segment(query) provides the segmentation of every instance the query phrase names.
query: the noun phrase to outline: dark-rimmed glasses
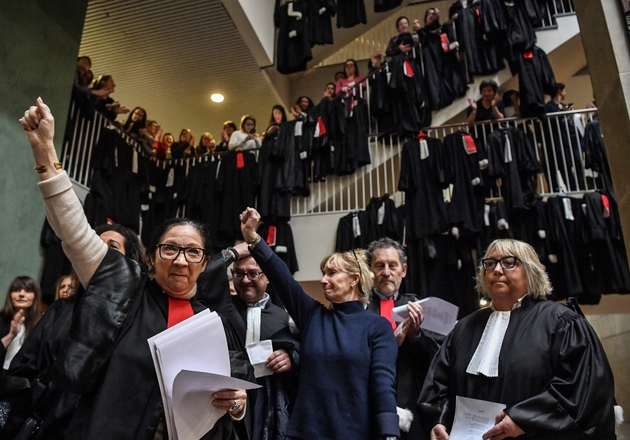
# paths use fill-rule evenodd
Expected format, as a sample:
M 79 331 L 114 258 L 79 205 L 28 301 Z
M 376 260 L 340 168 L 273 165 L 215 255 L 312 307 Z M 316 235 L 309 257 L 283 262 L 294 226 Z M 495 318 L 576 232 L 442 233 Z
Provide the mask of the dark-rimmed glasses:
M 264 272 L 260 271 L 250 271 L 246 272 L 240 271 L 232 271 L 233 278 L 237 280 L 243 280 L 246 275 L 250 281 L 257 281 L 262 273 Z
M 481 264 L 484 270 L 494 270 L 498 263 L 504 269 L 513 269 L 516 265 L 517 262 L 521 261 L 518 257 L 514 256 L 505 256 L 500 259 L 486 258 L 481 260 Z
M 198 263 L 202 262 L 207 252 L 204 249 L 198 248 L 183 247 L 171 244 L 159 244 L 155 247 L 157 247 L 160 257 L 165 260 L 176 260 L 183 251 L 185 259 L 189 263 Z

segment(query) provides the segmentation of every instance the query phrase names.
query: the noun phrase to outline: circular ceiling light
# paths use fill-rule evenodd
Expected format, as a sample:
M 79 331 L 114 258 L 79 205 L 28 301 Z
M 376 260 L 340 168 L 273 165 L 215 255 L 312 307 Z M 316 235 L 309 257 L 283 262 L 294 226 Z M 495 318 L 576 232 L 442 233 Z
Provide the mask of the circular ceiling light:
M 224 101 L 224 96 L 220 94 L 216 93 L 211 95 L 211 100 L 214 102 L 219 103 Z

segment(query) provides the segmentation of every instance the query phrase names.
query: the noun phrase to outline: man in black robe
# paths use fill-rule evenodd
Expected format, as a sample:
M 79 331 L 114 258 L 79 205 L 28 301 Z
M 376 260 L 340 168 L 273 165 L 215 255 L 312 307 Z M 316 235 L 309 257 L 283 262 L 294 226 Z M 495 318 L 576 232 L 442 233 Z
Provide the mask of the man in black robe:
M 246 332 L 243 336 L 247 346 L 266 340 L 272 340 L 274 350 L 267 360 L 266 366 L 270 371 L 263 372 L 260 364 L 254 366 L 258 383 L 264 387 L 255 391 L 253 409 L 254 419 L 253 440 L 269 440 L 284 439 L 297 387 L 297 376 L 296 372 L 299 360 L 299 344 L 289 325 L 290 317 L 284 309 L 272 303 L 266 290 L 269 282 L 252 256 L 236 261 L 233 268 L 234 284 L 237 296 L 231 297 L 246 327 Z
M 368 250 L 371 269 L 374 274 L 374 286 L 371 292 L 367 310 L 391 320 L 398 345 L 398 354 L 396 362 L 397 402 L 402 439 L 420 439 L 422 435 L 421 422 L 415 407 L 422 385 L 432 357 L 429 348 L 431 339 L 420 331 L 420 325 L 424 317 L 422 307 L 414 302 L 420 299 L 414 294 L 402 294 L 399 289 L 407 270 L 405 250 L 399 243 L 389 238 L 383 238 L 371 243 Z M 392 321 L 391 308 L 408 304 L 409 317 L 396 326 Z

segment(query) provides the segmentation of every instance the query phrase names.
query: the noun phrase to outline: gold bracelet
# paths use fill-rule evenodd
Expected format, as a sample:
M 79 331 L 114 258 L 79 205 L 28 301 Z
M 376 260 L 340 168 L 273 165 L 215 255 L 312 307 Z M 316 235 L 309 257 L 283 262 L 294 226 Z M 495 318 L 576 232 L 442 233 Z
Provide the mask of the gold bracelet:
M 43 165 L 38 165 L 34 167 L 34 169 L 38 174 L 44 173 L 47 171 L 47 167 L 46 164 L 41 164 Z M 58 170 L 62 169 L 62 163 L 58 161 L 55 161 L 53 164 L 56 170 Z
M 256 234 L 256 237 L 252 240 L 248 242 L 246 242 L 248 246 L 250 249 L 254 247 L 262 238 L 259 234 Z

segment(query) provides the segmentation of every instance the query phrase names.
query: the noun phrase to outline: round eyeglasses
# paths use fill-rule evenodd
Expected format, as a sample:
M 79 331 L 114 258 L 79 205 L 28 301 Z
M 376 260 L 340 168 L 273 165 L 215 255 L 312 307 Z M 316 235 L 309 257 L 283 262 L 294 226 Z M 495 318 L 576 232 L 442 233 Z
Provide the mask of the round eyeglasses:
M 173 260 L 177 259 L 179 255 L 183 252 L 185 258 L 188 263 L 198 263 L 202 262 L 206 254 L 206 250 L 199 248 L 195 248 L 183 247 L 171 244 L 158 244 L 157 246 L 160 257 L 165 260 Z

